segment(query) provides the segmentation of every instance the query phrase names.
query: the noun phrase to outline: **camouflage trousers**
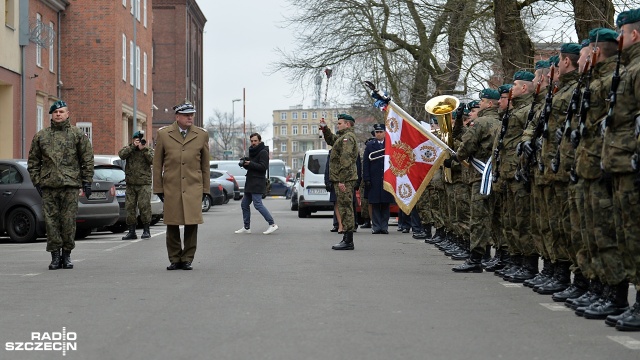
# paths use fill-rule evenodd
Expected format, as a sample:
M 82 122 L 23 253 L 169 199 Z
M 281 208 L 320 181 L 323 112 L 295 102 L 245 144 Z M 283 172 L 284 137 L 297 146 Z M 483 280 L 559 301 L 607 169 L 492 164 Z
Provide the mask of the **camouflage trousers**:
M 338 211 L 340 215 L 343 226 L 343 230 L 346 232 L 352 232 L 355 230 L 355 226 L 353 200 L 355 181 L 349 181 L 344 184 L 346 189 L 343 191 L 340 190 L 337 185 L 335 187 L 336 191 Z
M 125 196 L 125 207 L 127 215 L 126 220 L 126 224 L 130 226 L 137 224 L 137 210 L 139 210 L 142 224 L 147 225 L 151 223 L 151 206 L 150 202 L 151 196 L 151 185 L 135 185 L 127 184 Z
M 458 235 L 465 239 L 470 239 L 470 208 L 471 198 L 470 200 L 471 192 L 470 185 L 464 182 L 454 183 L 454 190 L 455 220 L 455 225 L 458 230 Z
M 441 204 L 443 205 L 443 209 L 445 210 L 443 215 L 445 227 L 447 228 L 448 232 L 451 232 L 457 235 L 458 234 L 457 230 L 454 225 L 455 211 L 455 207 L 454 200 L 455 202 L 454 192 L 454 188 L 453 184 L 449 183 L 445 183 L 443 197 L 441 200 Z
M 614 220 L 619 249 L 622 255 L 622 261 L 627 277 L 635 284 L 637 289 L 640 284 L 640 190 L 634 183 L 636 176 L 634 173 L 629 175 L 618 175 L 613 177 L 613 186 Z
M 530 198 L 531 202 L 531 227 L 532 239 L 537 253 L 544 258 L 551 258 L 546 248 L 546 244 L 550 243 L 551 233 L 549 226 L 549 218 L 548 207 L 544 200 L 544 192 L 548 186 L 544 185 L 531 185 L 531 194 Z
M 361 209 L 360 216 L 364 223 L 365 222 L 370 221 L 369 208 L 369 204 L 368 199 L 361 196 L 360 201 L 361 199 Z
M 551 236 L 545 238 L 545 248 L 548 252 L 552 262 L 561 261 L 571 261 L 569 254 L 571 225 L 569 213 L 569 205 L 566 183 L 559 182 L 555 182 L 544 187 L 543 191 L 544 203 L 547 209 L 549 230 Z
M 46 226 L 47 238 L 47 242 L 46 251 L 51 252 L 56 251 L 62 248 L 65 250 L 73 250 L 75 246 L 76 219 L 78 210 L 78 203 L 79 189 L 75 188 L 66 187 L 64 188 L 44 188 L 42 197 L 43 203 L 43 209 Z
M 572 264 L 570 269 L 574 272 L 582 272 L 584 275 L 584 270 L 579 266 L 577 255 L 582 246 L 581 232 L 580 229 L 581 224 L 579 214 L 577 210 L 576 204 L 583 202 L 583 192 L 578 193 L 576 185 L 565 182 L 555 182 L 554 185 L 556 196 L 565 197 L 567 200 L 562 202 L 562 207 L 561 211 L 563 219 L 561 221 L 566 242 L 565 252 Z
M 420 219 L 423 224 L 433 224 L 434 222 L 431 213 L 430 209 L 432 206 L 431 202 L 433 194 L 433 187 L 427 186 L 424 192 L 423 192 L 416 205 L 419 215 Z
M 595 275 L 601 279 L 604 283 L 612 285 L 620 283 L 626 276 L 622 260 L 622 255 L 618 248 L 615 233 L 613 214 L 613 198 L 606 186 L 598 179 L 594 180 L 580 179 L 583 185 L 584 197 L 584 209 L 577 209 L 583 212 L 585 220 L 585 228 L 582 229 L 582 238 L 592 256 L 591 263 Z
M 480 194 L 481 181 L 476 181 L 471 184 L 470 191 L 470 217 L 469 222 L 471 251 L 475 251 L 484 254 L 486 245 L 490 245 L 491 241 L 491 212 L 490 196 Z
M 489 202 L 490 210 L 490 222 L 491 236 L 493 240 L 493 245 L 496 249 L 507 246 L 507 242 L 505 238 L 505 233 L 503 223 L 502 210 L 504 193 L 500 187 L 493 184 Z
M 569 200 L 570 220 L 572 225 L 571 240 L 574 249 L 577 249 L 575 256 L 577 265 L 583 275 L 589 279 L 596 279 L 596 274 L 592 262 L 593 255 L 590 250 L 587 238 L 582 235 L 586 225 L 586 221 L 583 210 L 585 206 L 584 185 L 584 180 L 580 180 L 575 184 L 570 184 L 568 188 L 569 196 Z
M 536 250 L 531 235 L 531 224 L 530 219 L 531 213 L 530 208 L 531 202 L 529 194 L 523 183 L 508 179 L 507 184 L 506 200 L 503 204 L 503 210 L 506 215 L 506 224 L 507 232 L 506 234 L 507 240 L 511 235 L 516 252 L 512 254 L 528 256 L 536 254 Z

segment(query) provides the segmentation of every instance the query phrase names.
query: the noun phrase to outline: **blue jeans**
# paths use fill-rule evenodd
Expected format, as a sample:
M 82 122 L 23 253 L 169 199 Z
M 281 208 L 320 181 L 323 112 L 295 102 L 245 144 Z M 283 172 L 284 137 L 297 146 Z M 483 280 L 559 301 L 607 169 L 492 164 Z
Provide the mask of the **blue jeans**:
M 245 192 L 241 202 L 241 205 L 243 216 L 244 227 L 249 230 L 250 226 L 250 206 L 253 201 L 254 208 L 260 212 L 260 213 L 268 223 L 269 225 L 273 225 L 274 221 L 271 215 L 267 209 L 262 202 L 262 194 L 256 193 L 247 193 Z

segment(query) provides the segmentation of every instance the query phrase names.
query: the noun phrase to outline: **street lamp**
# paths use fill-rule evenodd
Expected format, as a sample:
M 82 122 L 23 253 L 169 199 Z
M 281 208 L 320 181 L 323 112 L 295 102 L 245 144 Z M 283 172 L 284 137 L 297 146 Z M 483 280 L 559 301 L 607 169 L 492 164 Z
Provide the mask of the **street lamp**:
M 233 99 L 232 102 L 232 118 L 230 124 L 230 125 L 235 127 L 235 103 L 241 101 L 241 99 Z

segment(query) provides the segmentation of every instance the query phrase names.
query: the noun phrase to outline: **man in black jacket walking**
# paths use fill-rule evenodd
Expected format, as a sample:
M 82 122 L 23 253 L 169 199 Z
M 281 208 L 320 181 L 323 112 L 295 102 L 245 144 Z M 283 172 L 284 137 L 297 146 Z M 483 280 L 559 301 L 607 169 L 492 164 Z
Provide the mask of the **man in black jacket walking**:
M 244 227 L 234 232 L 237 234 L 251 234 L 250 225 L 250 206 L 253 201 L 254 208 L 260 212 L 269 225 L 268 229 L 262 234 L 270 234 L 277 230 L 278 228 L 269 212 L 262 202 L 262 196 L 266 191 L 266 174 L 269 167 L 269 150 L 261 141 L 261 137 L 257 132 L 250 135 L 251 145 L 249 149 L 249 157 L 241 159 L 240 166 L 247 170 L 244 195 L 241 204 Z

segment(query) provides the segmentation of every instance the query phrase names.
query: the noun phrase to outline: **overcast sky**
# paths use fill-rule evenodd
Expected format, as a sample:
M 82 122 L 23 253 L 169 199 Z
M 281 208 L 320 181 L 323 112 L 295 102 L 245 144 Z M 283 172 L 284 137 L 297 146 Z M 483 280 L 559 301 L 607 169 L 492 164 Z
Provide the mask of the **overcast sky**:
M 232 113 L 232 99 L 242 99 L 244 87 L 246 91 L 246 121 L 258 124 L 272 124 L 272 110 L 285 109 L 302 101 L 302 96 L 291 96 L 292 87 L 280 72 L 269 76 L 270 64 L 278 59 L 275 49 L 279 47 L 289 50 L 293 49 L 293 38 L 288 30 L 280 28 L 282 16 L 287 10 L 287 0 L 258 0 L 228 1 L 196 0 L 207 20 L 204 30 L 204 101 L 203 110 L 205 126 L 215 110 Z M 263 141 L 271 146 L 272 130 L 270 125 L 262 135 Z M 243 110 L 241 101 L 235 103 L 235 118 L 242 118 Z

